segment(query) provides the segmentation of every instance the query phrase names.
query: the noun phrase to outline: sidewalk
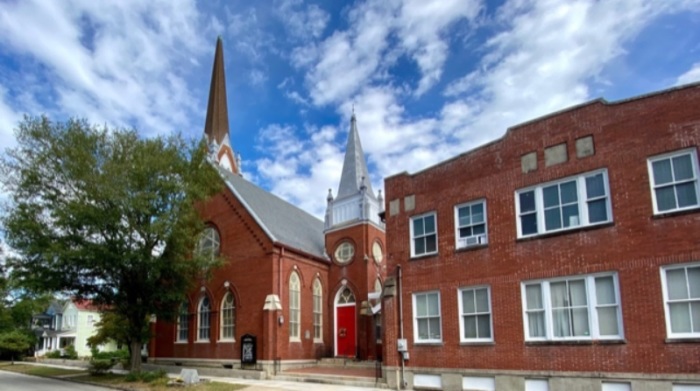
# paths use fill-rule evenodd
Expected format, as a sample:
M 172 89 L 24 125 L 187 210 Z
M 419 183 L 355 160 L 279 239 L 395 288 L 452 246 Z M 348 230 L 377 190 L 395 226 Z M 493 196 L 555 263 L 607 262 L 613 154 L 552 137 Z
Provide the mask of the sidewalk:
M 355 387 L 343 385 L 323 384 L 305 382 L 270 380 L 256 380 L 228 377 L 200 376 L 200 379 L 204 379 L 217 382 L 245 385 L 249 387 L 248 389 L 258 391 L 322 391 L 326 390 L 331 391 L 386 391 L 386 389 L 379 388 Z M 58 368 L 87 371 L 86 369 L 73 366 L 27 362 L 21 362 L 21 364 L 52 367 Z M 125 374 L 129 372 L 122 370 L 112 370 L 113 373 Z M 178 375 L 169 374 L 173 378 Z M 69 380 L 69 377 L 64 379 Z

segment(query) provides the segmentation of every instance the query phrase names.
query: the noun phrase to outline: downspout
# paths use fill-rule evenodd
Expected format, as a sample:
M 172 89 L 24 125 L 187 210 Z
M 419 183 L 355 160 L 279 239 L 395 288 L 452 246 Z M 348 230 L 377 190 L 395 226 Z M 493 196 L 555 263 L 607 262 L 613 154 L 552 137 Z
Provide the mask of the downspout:
M 397 265 L 398 285 L 398 300 L 399 312 L 400 334 L 400 339 L 404 339 L 404 326 L 403 317 L 402 294 L 402 270 L 401 265 Z M 406 385 L 405 378 L 405 367 L 404 352 L 400 352 L 401 357 L 400 384 L 400 389 L 405 389 Z

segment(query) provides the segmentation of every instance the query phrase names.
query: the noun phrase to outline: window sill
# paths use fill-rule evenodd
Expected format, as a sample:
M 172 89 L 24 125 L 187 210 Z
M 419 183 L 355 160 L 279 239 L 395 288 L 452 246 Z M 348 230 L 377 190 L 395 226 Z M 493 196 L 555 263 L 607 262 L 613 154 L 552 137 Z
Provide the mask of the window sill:
M 458 248 L 455 247 L 455 253 L 460 253 L 465 252 L 476 251 L 481 249 L 488 248 L 488 243 L 484 243 L 486 244 L 481 244 Z
M 289 342 L 292 343 L 300 343 L 302 342 L 300 338 L 290 338 Z
M 583 226 L 578 227 L 569 229 L 543 233 L 530 236 L 516 238 L 516 242 L 524 242 L 541 239 L 559 236 L 566 235 L 573 233 L 605 228 L 609 227 L 614 226 L 614 221 L 603 223 L 593 225 Z
M 661 219 L 690 214 L 696 213 L 700 212 L 700 205 L 695 207 L 686 209 L 671 211 L 662 212 L 656 213 L 650 218 L 654 219 Z
M 696 337 L 683 337 L 667 338 L 664 343 L 671 344 L 694 343 L 700 343 L 700 336 Z
M 438 252 L 434 252 L 436 253 L 425 254 L 416 256 L 411 256 L 411 258 L 409 258 L 409 262 L 410 261 L 417 260 L 415 261 L 433 258 L 437 258 L 438 254 Z
M 209 340 L 198 340 L 193 343 L 200 344 L 204 344 L 211 343 L 211 341 Z
M 434 341 L 424 342 L 414 341 L 414 347 L 440 347 L 444 346 L 443 342 L 441 341 Z
M 218 343 L 234 343 L 236 342 L 235 339 L 221 339 L 216 342 Z
M 626 340 L 622 339 L 617 339 L 613 340 L 558 340 L 536 341 L 525 341 L 525 345 L 530 346 L 558 346 L 567 345 L 574 346 L 597 345 L 612 345 L 627 344 Z
M 188 344 L 188 341 L 176 341 L 173 343 L 178 344 L 182 344 L 180 345 Z
M 494 346 L 496 345 L 495 341 L 460 341 L 460 346 L 465 346 L 463 347 L 472 346 L 476 347 L 481 346 Z
M 314 338 L 313 343 L 318 344 L 324 344 L 323 340 L 319 340 L 315 339 Z

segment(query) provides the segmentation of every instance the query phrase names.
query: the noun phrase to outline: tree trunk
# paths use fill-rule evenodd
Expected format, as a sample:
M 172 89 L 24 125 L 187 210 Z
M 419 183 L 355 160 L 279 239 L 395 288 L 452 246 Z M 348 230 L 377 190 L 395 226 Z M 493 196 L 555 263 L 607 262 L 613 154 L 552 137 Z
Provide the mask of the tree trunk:
M 142 346 L 140 341 L 137 340 L 130 343 L 131 363 L 131 369 L 130 367 L 131 372 L 140 373 L 142 365 L 141 364 L 141 350 Z

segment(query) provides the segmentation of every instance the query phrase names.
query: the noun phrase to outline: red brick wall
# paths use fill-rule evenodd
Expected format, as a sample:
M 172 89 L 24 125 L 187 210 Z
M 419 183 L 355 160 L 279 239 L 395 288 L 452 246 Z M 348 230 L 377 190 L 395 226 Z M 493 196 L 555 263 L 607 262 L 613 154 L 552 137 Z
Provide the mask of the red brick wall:
M 282 250 L 280 246 L 271 242 L 264 232 L 240 203 L 229 191 L 225 190 L 204 205 L 201 213 L 207 222 L 218 229 L 221 239 L 221 254 L 225 261 L 224 265 L 214 271 L 210 281 L 197 283 L 196 289 L 189 294 L 190 308 L 189 338 L 187 343 L 175 343 L 175 324 L 157 322 L 155 335 L 156 345 L 154 356 L 167 358 L 240 359 L 240 337 L 245 334 L 256 334 L 258 346 L 257 356 L 259 360 L 269 360 L 279 357 L 285 359 L 293 358 L 298 359 L 316 357 L 315 346 L 304 339 L 302 343 L 290 343 L 288 336 L 288 320 L 281 326 L 276 321 L 279 314 L 288 319 L 288 286 L 290 269 L 297 265 L 302 281 L 302 338 L 304 330 L 313 330 L 312 297 L 311 285 L 315 274 L 321 275 L 323 286 L 327 289 L 327 263 L 289 250 Z M 227 290 L 225 282 L 229 283 L 235 298 L 235 342 L 218 342 L 219 330 L 219 313 L 221 302 Z M 212 325 L 210 342 L 202 343 L 196 342 L 197 306 L 202 295 L 202 285 L 209 296 L 213 310 L 211 320 Z M 274 314 L 274 327 L 265 334 L 263 324 L 268 314 L 263 309 L 266 296 L 273 293 L 278 293 L 282 301 L 283 310 Z M 278 349 L 267 349 L 269 345 Z
M 700 145 L 700 85 L 681 89 L 610 105 L 596 102 L 512 128 L 502 139 L 413 175 L 402 174 L 386 179 L 388 268 L 392 274 L 399 264 L 403 269 L 403 313 L 410 354 L 409 366 L 496 369 L 670 373 L 690 373 L 700 371 L 700 345 L 695 341 L 666 343 L 666 330 L 659 269 L 662 265 L 700 260 L 700 211 L 654 217 L 647 166 L 647 157 Z M 524 339 L 521 282 L 527 280 L 599 272 L 618 272 L 625 343 L 526 343 Z M 515 191 L 524 187 L 607 167 L 614 223 L 598 227 L 525 240 L 517 240 Z M 457 296 L 458 287 L 490 284 L 494 343 L 477 346 L 460 345 Z M 454 205 L 480 198 L 487 199 L 489 245 L 485 248 L 455 251 Z M 438 346 L 420 346 L 413 344 L 411 293 L 439 289 L 441 296 L 442 345 Z M 409 217 L 432 211 L 437 213 L 439 255 L 410 260 L 409 235 Z M 567 143 L 568 162 L 545 168 L 544 147 Z M 595 155 L 583 158 L 576 158 L 575 139 L 590 135 L 594 137 Z M 385 355 L 387 365 L 398 365 L 396 350 L 397 331 L 388 328 Z M 387 328 L 398 327 L 397 297 L 385 302 Z M 537 151 L 538 170 L 524 174 L 521 169 L 521 155 Z M 403 198 L 415 194 L 415 210 L 405 212 Z M 389 202 L 401 199 L 400 214 L 389 215 Z
M 330 294 L 327 307 L 330 314 L 329 328 L 331 332 L 330 339 L 331 351 L 334 347 L 334 335 L 333 313 L 335 309 L 334 300 L 338 291 L 342 289 L 342 281 L 347 279 L 347 284 L 356 296 L 356 308 L 357 320 L 356 324 L 358 357 L 365 359 L 375 358 L 375 350 L 376 338 L 372 325 L 372 317 L 361 316 L 361 302 L 367 300 L 368 292 L 374 291 L 374 284 L 378 276 L 383 283 L 386 270 L 386 259 L 379 264 L 374 261 L 372 254 L 372 246 L 375 241 L 379 241 L 382 247 L 386 252 L 385 236 L 384 232 L 375 226 L 367 223 L 360 223 L 346 228 L 334 230 L 327 233 L 325 238 L 327 251 L 332 257 L 338 245 L 345 241 L 351 242 L 355 247 L 355 252 L 352 260 L 345 264 L 340 264 L 333 259 L 329 272 Z

